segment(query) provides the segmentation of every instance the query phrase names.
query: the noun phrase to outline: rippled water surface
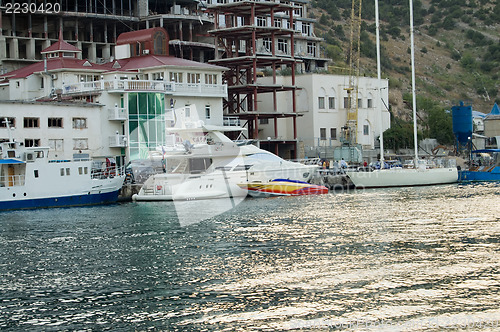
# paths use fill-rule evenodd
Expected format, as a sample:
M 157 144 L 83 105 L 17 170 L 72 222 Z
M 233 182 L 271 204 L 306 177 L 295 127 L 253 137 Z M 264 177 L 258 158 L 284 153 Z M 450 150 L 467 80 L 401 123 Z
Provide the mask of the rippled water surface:
M 245 200 L 232 209 L 218 215 L 212 211 L 218 204 L 229 204 L 215 201 L 174 203 L 170 202 L 128 203 L 97 207 L 24 211 L 0 213 L 0 330 L 160 330 L 164 331 L 335 330 L 435 331 L 446 329 L 500 331 L 500 184 L 482 184 L 375 190 L 314 196 Z

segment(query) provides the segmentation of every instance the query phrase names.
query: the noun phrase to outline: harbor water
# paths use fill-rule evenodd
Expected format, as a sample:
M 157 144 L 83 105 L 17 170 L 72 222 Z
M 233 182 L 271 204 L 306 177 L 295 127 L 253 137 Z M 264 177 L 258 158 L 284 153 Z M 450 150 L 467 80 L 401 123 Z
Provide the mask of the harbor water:
M 447 330 L 500 331 L 500 183 L 483 184 L 383 189 L 331 193 L 326 195 L 228 201 L 155 202 L 123 203 L 105 206 L 4 212 L 0 214 L 0 331 L 104 331 L 266 331 L 311 330 L 380 331 L 436 331 Z

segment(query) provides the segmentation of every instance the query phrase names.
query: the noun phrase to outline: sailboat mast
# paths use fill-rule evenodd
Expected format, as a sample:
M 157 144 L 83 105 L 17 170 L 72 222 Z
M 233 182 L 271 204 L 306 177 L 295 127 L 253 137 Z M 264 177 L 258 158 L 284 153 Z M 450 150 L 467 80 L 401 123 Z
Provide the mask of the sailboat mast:
M 410 29 L 411 51 L 411 58 L 412 80 L 412 102 L 413 114 L 414 134 L 414 138 L 415 160 L 415 167 L 417 167 L 418 155 L 418 149 L 417 128 L 416 105 L 416 99 L 415 76 L 415 70 L 414 47 L 414 37 L 413 14 L 413 1 L 409 0 L 410 18 Z
M 375 9 L 376 31 L 376 45 L 377 67 L 377 75 L 378 85 L 379 99 L 378 103 L 381 103 L 382 99 L 381 88 L 381 75 L 380 52 L 380 47 L 379 24 L 379 17 L 378 4 L 378 0 L 375 0 Z M 380 105 L 379 112 L 380 134 L 379 138 L 380 142 L 380 162 L 381 168 L 384 168 L 384 152 L 383 131 L 382 112 L 382 108 Z

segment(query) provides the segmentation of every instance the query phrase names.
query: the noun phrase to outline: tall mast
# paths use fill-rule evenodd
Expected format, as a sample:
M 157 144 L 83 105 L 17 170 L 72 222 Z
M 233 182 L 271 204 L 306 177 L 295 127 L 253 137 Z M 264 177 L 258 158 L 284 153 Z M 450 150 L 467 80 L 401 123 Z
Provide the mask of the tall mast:
M 415 71 L 414 48 L 414 37 L 413 14 L 413 4 L 412 0 L 409 0 L 410 18 L 410 28 L 411 50 L 411 58 L 412 80 L 412 102 L 413 114 L 414 134 L 414 138 L 415 160 L 415 167 L 417 167 L 418 155 L 418 147 L 417 128 L 416 105 L 416 99 L 415 76 Z
M 380 47 L 379 24 L 379 17 L 378 4 L 378 0 L 375 0 L 375 8 L 376 30 L 376 45 L 377 67 L 377 72 L 378 88 L 379 98 L 378 103 L 381 103 L 382 99 L 381 88 L 381 75 L 380 52 Z M 380 142 L 380 162 L 381 168 L 384 168 L 384 154 L 383 131 L 382 112 L 382 108 L 380 104 L 379 111 L 380 134 L 379 138 Z

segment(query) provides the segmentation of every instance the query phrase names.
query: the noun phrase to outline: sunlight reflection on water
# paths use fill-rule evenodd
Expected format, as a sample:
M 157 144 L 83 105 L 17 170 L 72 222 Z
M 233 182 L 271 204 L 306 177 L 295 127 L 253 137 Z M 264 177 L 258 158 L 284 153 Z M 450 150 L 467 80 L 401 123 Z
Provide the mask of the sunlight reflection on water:
M 328 195 L 245 200 L 233 209 L 199 222 L 181 221 L 173 203 L 161 202 L 140 204 L 132 203 L 102 207 L 11 212 L 3 215 L 0 237 L 0 328 L 21 329 L 156 329 L 173 331 L 200 330 L 292 330 L 296 329 L 389 330 L 405 331 L 468 328 L 494 331 L 499 321 L 500 259 L 499 184 L 371 190 L 353 193 L 333 193 Z M 199 213 L 202 206 L 190 201 L 188 212 Z

